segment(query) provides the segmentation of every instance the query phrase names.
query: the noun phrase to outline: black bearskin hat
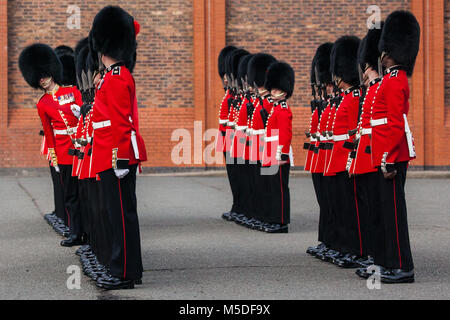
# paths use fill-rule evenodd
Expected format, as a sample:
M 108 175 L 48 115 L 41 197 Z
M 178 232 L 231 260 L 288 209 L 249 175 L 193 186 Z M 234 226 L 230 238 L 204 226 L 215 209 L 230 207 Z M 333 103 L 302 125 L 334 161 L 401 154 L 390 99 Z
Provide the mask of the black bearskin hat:
M 266 75 L 267 71 L 269 67 L 272 63 L 276 62 L 276 60 L 272 55 L 264 53 L 259 53 L 255 55 L 249 62 L 248 67 L 248 79 L 249 85 L 253 87 L 255 82 L 258 87 L 263 87 L 265 83 Z
M 80 52 L 84 47 L 88 47 L 89 46 L 88 41 L 88 37 L 87 37 L 80 40 L 75 47 L 74 52 L 75 64 L 77 64 L 77 59 Z
M 353 86 L 359 85 L 360 82 L 359 77 L 359 73 L 357 61 L 358 50 L 360 42 L 360 39 L 354 36 L 343 36 L 337 40 L 333 46 L 331 56 L 331 61 L 330 70 L 333 76 L 335 76 L 339 78 L 343 81 Z
M 76 84 L 76 74 L 75 67 L 74 52 L 72 48 L 63 45 L 56 48 L 54 50 L 61 62 L 63 67 L 62 85 L 66 85 L 75 86 Z
M 238 68 L 240 59 L 245 56 L 249 54 L 249 52 L 243 49 L 238 49 L 227 55 L 226 69 L 226 73 L 231 77 L 232 74 L 236 80 L 237 76 Z
M 249 62 L 254 55 L 252 53 L 241 58 L 238 67 L 238 74 L 237 72 L 238 84 L 240 86 L 242 86 L 242 82 L 241 79 L 245 79 L 246 75 L 248 79 L 248 76 L 247 71 Z
M 77 57 L 76 64 L 76 68 L 77 76 L 81 82 L 82 78 L 81 75 L 82 71 L 88 72 L 88 62 L 89 50 L 88 46 L 84 46 L 80 51 Z M 95 70 L 91 70 L 92 73 Z
M 58 84 L 62 84 L 62 65 L 55 52 L 50 46 L 38 43 L 27 47 L 21 53 L 19 57 L 19 67 L 26 82 L 33 88 L 41 88 L 39 83 L 41 78 L 50 77 Z
M 87 62 L 90 66 L 92 68 L 95 70 L 99 70 L 99 56 L 97 51 L 95 49 L 94 51 L 93 41 L 92 30 L 91 30 L 88 37 L 88 43 L 89 49 L 88 62 Z
M 316 63 L 316 56 L 314 56 L 314 58 L 312 60 L 311 64 L 310 79 L 310 83 L 312 84 L 316 84 L 316 75 L 315 71 Z
M 55 52 L 58 56 L 63 55 L 74 55 L 74 51 L 71 47 L 64 45 L 63 45 L 56 47 L 54 50 Z
M 109 56 L 114 59 L 125 62 L 130 60 L 130 57 L 133 57 L 136 49 L 136 33 L 134 20 L 131 15 L 121 8 L 117 6 L 107 6 L 101 10 L 95 17 L 93 23 L 91 31 L 92 45 L 93 50 L 102 54 Z
M 286 99 L 292 96 L 294 88 L 295 82 L 295 73 L 292 67 L 288 64 L 284 62 L 273 62 L 267 71 L 266 81 L 264 85 L 266 89 L 270 91 L 273 89 L 278 89 L 283 91 L 287 93 Z
M 381 28 L 377 29 L 370 29 L 364 39 L 361 41 L 358 52 L 358 62 L 360 66 L 362 71 L 370 67 L 375 70 L 378 70 L 378 61 L 381 54 L 379 51 L 378 46 L 382 32 L 384 24 L 382 21 Z
M 225 46 L 221 51 L 218 58 L 218 69 L 219 75 L 222 79 L 223 78 L 226 72 L 226 59 L 228 55 L 232 52 L 237 49 L 235 46 Z
M 317 71 L 317 75 L 319 79 L 316 79 L 317 82 L 321 84 L 328 84 L 332 83 L 332 77 L 330 71 L 330 64 L 331 52 L 333 47 L 333 43 L 328 42 L 319 46 L 316 52 L 315 59 L 315 64 Z
M 398 64 L 399 64 L 406 68 L 408 76 L 412 75 L 419 50 L 420 42 L 420 26 L 417 20 L 413 14 L 407 11 L 395 11 L 388 16 L 385 22 L 378 48 L 381 53 L 385 52 L 390 57 Z

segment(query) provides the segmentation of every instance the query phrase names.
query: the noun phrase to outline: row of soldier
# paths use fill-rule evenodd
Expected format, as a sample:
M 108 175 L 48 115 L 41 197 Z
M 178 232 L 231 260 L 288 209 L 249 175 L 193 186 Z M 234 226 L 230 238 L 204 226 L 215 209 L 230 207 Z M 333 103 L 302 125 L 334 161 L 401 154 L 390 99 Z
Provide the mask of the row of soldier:
M 61 235 L 68 237 L 60 245 L 68 247 L 83 245 L 75 251 L 80 257 L 84 273 L 96 281 L 97 286 L 104 289 L 126 289 L 142 283 L 142 264 L 136 194 L 136 175 L 140 169 L 140 164 L 147 159 L 144 140 L 140 137 L 135 82 L 131 74 L 136 62 L 136 40 L 140 27 L 131 15 L 119 7 L 107 6 L 95 16 L 89 36 L 79 42 L 74 50 L 67 46 L 61 46 L 54 50 L 46 44 L 36 43 L 24 49 L 19 58 L 19 66 L 24 78 L 29 85 L 44 92 L 37 103 L 37 110 L 42 123 L 44 140 L 41 151 L 49 161 L 54 190 L 55 208 L 54 212 L 44 217 Z
M 304 147 L 307 151 L 305 170 L 310 171 L 320 211 L 318 234 L 320 245 L 308 248 L 307 253 L 343 268 L 357 268 L 356 275 L 368 279 L 375 271 L 384 283 L 408 283 L 414 281 L 414 270 L 408 233 L 407 214 L 404 188 L 408 163 L 416 157 L 413 139 L 407 120 L 409 94 L 408 77 L 412 75 L 420 41 L 420 27 L 415 17 L 408 11 L 395 11 L 377 28 L 371 29 L 362 40 L 352 36 L 345 36 L 332 43 L 323 43 L 317 50 L 312 63 L 311 80 L 313 99 L 311 103 L 312 114 L 309 130 L 306 134 L 309 140 Z
M 219 75 L 223 81 L 225 92 L 219 111 L 219 134 L 216 140 L 216 152 L 223 153 L 226 160 L 226 168 L 233 198 L 231 209 L 223 214 L 222 218 L 255 230 L 271 233 L 288 233 L 288 225 L 290 221 L 290 205 L 289 174 L 293 161 L 291 144 L 292 138 L 292 113 L 287 101 L 292 96 L 295 82 L 295 72 L 289 64 L 276 60 L 272 55 L 264 53 L 251 54 L 247 51 L 233 46 L 226 46 L 220 53 L 218 60 Z

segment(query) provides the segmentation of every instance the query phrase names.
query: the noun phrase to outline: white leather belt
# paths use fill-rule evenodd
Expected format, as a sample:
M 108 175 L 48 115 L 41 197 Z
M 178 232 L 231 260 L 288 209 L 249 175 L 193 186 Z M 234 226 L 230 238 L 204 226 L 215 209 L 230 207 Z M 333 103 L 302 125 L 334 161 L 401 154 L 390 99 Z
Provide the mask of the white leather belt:
M 77 131 L 77 127 L 72 127 L 72 128 L 60 130 L 53 130 L 54 134 L 57 135 L 71 135 L 76 133 Z
M 408 122 L 406 114 L 403 114 L 405 125 L 405 130 L 407 141 L 409 152 L 409 154 L 411 158 L 415 158 L 416 157 L 416 153 L 415 149 L 414 140 Z
M 279 136 L 273 136 L 269 137 L 266 137 L 264 138 L 265 142 L 272 142 L 277 141 L 279 140 Z
M 229 127 L 234 127 L 235 126 L 235 122 L 228 121 L 227 124 Z
M 363 128 L 361 131 L 361 136 L 368 135 L 372 134 L 372 128 Z
M 387 118 L 383 118 L 381 119 L 371 120 L 371 126 L 374 127 L 375 127 L 387 124 L 388 123 L 388 119 Z
M 93 122 L 93 124 L 92 125 L 94 130 L 102 128 L 111 126 L 111 121 L 109 120 L 105 121 L 99 122 Z
M 336 142 L 343 141 L 350 139 L 350 136 L 347 134 L 343 134 L 345 135 L 341 135 L 333 136 L 333 140 Z
M 328 139 L 326 136 L 320 135 L 320 141 L 327 141 Z
M 317 142 L 317 139 L 312 137 L 310 139 L 311 142 Z
M 249 127 L 246 126 L 236 126 L 236 128 L 235 129 L 239 131 L 243 131 Z
M 137 159 L 139 159 L 139 151 L 137 143 L 136 133 L 137 132 L 133 131 L 131 133 L 131 139 L 132 145 L 134 152 L 136 160 Z
M 219 119 L 219 124 L 222 125 L 229 123 L 228 122 L 228 120 L 225 120 Z
M 252 134 L 255 135 L 261 135 L 265 134 L 265 130 L 263 129 L 259 129 L 261 130 L 252 130 Z

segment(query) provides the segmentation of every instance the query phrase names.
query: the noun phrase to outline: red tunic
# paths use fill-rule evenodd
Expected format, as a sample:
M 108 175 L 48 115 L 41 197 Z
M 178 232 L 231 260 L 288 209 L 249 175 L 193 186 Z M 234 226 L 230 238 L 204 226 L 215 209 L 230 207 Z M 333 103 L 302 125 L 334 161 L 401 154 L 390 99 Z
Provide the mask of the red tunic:
M 333 138 L 328 135 L 329 140 L 327 142 L 329 147 L 327 148 L 325 156 L 325 161 L 324 170 L 323 172 L 325 176 L 328 167 L 330 163 L 331 158 L 332 150 L 334 146 L 334 142 Z M 337 108 L 340 103 L 340 101 L 335 101 L 334 99 L 333 104 L 333 105 L 331 109 L 326 131 L 328 133 L 332 132 L 333 128 L 333 124 L 335 119 L 336 111 Z M 331 174 L 329 175 L 333 175 L 335 174 Z
M 375 98 L 381 79 L 376 79 L 370 83 L 369 87 L 366 93 L 362 108 L 361 117 L 358 129 L 358 134 L 360 137 L 358 146 L 356 151 L 356 155 L 355 159 L 353 159 L 351 168 L 349 173 L 356 174 L 363 174 L 378 171 L 372 164 L 371 153 L 367 152 L 370 148 L 371 140 L 371 126 L 370 122 L 371 114 L 372 104 Z
M 228 121 L 226 128 L 226 133 L 224 141 L 225 144 L 224 149 L 225 152 L 230 152 L 234 136 L 235 128 L 235 119 L 236 111 L 237 111 L 233 105 L 232 100 L 235 98 L 232 94 L 230 98 L 228 101 L 229 106 Z
M 319 123 L 317 135 L 320 137 L 319 148 L 316 161 L 315 162 L 315 166 L 311 168 L 311 173 L 324 173 L 326 153 L 325 144 L 329 142 L 328 136 L 322 135 L 326 131 L 330 116 L 331 112 L 331 107 L 330 102 L 327 107 L 323 111 L 320 118 L 320 123 Z
M 54 150 L 56 155 L 56 162 L 51 165 L 73 165 L 73 156 L 69 155 L 69 149 L 75 148 L 70 138 L 75 138 L 75 132 L 78 120 L 72 113 L 71 106 L 73 104 L 82 105 L 81 95 L 77 88 L 72 86 L 66 87 L 58 87 L 56 91 L 53 95 L 48 93 L 44 94 L 37 103 L 38 113 L 42 123 L 48 151 Z M 69 131 L 67 130 L 69 126 Z
M 246 131 L 248 128 L 248 124 L 247 103 L 251 103 L 245 96 L 235 117 L 235 123 L 236 123 L 235 127 L 236 131 L 233 140 L 233 147 L 231 153 L 231 157 L 244 159 L 245 157 L 248 161 L 248 155 L 246 156 L 245 154 L 248 137 Z
M 290 156 L 292 136 L 292 120 L 293 118 L 292 113 L 286 101 L 283 101 L 274 105 L 267 121 L 262 166 L 267 167 L 277 165 L 279 165 L 280 159 L 284 161 L 290 162 Z M 277 160 L 277 152 L 282 156 Z
M 388 69 L 380 85 L 379 89 L 372 107 L 372 116 L 371 120 L 372 128 L 372 162 L 373 166 L 377 167 L 381 165 L 381 161 L 384 153 L 388 152 L 387 163 L 394 163 L 408 161 L 416 158 L 410 155 L 405 128 L 405 119 L 409 111 L 409 86 L 406 72 L 397 67 Z M 386 122 L 385 124 L 375 125 L 375 122 L 381 123 Z
M 318 140 L 316 138 L 310 137 L 310 143 L 305 162 L 304 170 L 306 171 L 310 171 L 311 169 L 311 164 L 314 152 L 313 148 L 310 146 L 315 146 L 315 142 Z M 318 113 L 318 109 L 316 108 L 312 114 L 311 117 L 310 124 L 310 128 L 309 130 L 310 134 L 317 133 L 317 129 L 319 121 Z
M 326 171 L 326 175 L 332 175 L 337 173 L 346 171 L 347 162 L 350 150 L 344 147 L 345 142 L 353 143 L 353 137 L 349 137 L 349 131 L 356 129 L 358 125 L 359 101 L 361 93 L 360 89 L 350 88 L 344 92 L 344 96 L 342 101 L 336 111 L 333 127 L 333 136 L 334 144 L 330 159 L 329 165 Z
M 253 114 L 249 123 L 250 133 L 250 137 L 249 160 L 253 162 L 261 161 L 263 156 L 264 146 L 265 125 L 261 113 L 262 109 L 264 108 L 268 115 L 271 113 L 273 106 L 273 101 L 269 94 L 266 97 L 257 99 L 256 105 Z
M 93 136 L 92 159 L 92 165 L 91 170 L 97 174 L 112 168 L 115 169 L 124 169 L 131 165 L 140 163 L 147 160 L 147 155 L 144 142 L 139 133 L 138 112 L 134 79 L 128 69 L 124 66 L 117 64 L 109 68 L 97 88 L 92 117 L 94 132 Z
M 85 118 L 82 130 L 82 134 L 81 138 L 89 143 L 85 146 L 83 146 L 81 151 L 84 153 L 84 156 L 79 167 L 79 179 L 95 178 L 96 174 L 91 170 L 92 158 L 90 154 L 90 151 L 92 147 L 92 142 L 91 138 L 93 133 L 92 122 L 92 114 L 93 110 L 91 109 Z
M 216 139 L 216 149 L 215 147 L 216 152 L 220 152 L 220 153 L 224 152 L 225 148 L 225 137 L 227 128 L 229 112 L 228 101 L 231 97 L 230 90 L 226 90 L 225 94 L 221 103 L 219 111 L 219 130 L 218 135 Z

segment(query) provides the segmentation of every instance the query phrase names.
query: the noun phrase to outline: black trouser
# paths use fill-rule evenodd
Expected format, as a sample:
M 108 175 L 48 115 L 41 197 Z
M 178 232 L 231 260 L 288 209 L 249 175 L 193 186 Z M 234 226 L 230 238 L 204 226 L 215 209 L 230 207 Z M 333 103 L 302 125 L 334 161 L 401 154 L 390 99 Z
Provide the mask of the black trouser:
M 94 178 L 89 178 L 87 181 L 90 222 L 91 226 L 91 232 L 90 237 L 92 249 L 100 263 L 106 266 L 109 266 L 111 257 L 111 228 L 108 216 L 104 209 L 104 201 L 102 195 L 100 183 Z
M 341 172 L 330 178 L 331 195 L 331 199 L 333 214 L 335 221 L 335 227 L 336 235 L 335 248 L 343 253 L 349 253 L 359 255 L 360 251 L 359 222 L 356 207 L 354 188 L 354 179 L 349 177 L 347 172 Z
M 101 181 L 100 182 L 103 194 L 105 209 L 109 218 L 111 230 L 111 257 L 109 265 L 110 271 L 113 276 L 125 279 L 136 280 L 141 278 L 143 270 L 142 263 L 139 224 L 137 212 L 136 185 L 136 173 L 137 165 L 132 165 L 128 174 L 123 179 L 118 179 L 112 169 L 99 173 Z
M 320 188 L 320 196 L 321 202 L 319 228 L 319 236 L 320 234 L 320 227 L 322 230 L 322 236 L 323 240 L 318 239 L 332 249 L 336 249 L 336 239 L 337 235 L 336 224 L 336 210 L 334 210 L 332 203 L 333 192 L 332 185 L 332 181 L 333 177 L 327 176 L 321 176 L 320 181 L 321 181 Z
M 380 169 L 377 174 L 377 186 L 375 190 L 377 193 L 374 210 L 373 219 L 373 224 L 375 237 L 373 254 L 376 265 L 391 269 L 401 269 L 409 271 L 414 268 L 410 245 L 407 217 L 407 210 L 404 187 L 405 186 L 408 162 L 395 163 L 397 174 L 393 179 L 385 179 L 383 174 Z
M 81 225 L 81 234 L 88 238 L 86 239 L 89 244 L 92 245 L 90 235 L 91 237 L 91 220 L 90 222 L 91 217 L 89 211 L 89 198 L 87 186 L 87 180 L 83 179 L 84 180 L 78 180 L 78 185 L 79 205 Z
M 365 173 L 367 174 L 357 175 L 355 179 L 357 206 L 360 224 L 361 238 L 361 250 L 360 254 L 363 256 L 373 255 L 373 238 L 371 220 L 371 216 L 373 213 L 373 199 L 374 189 L 376 186 L 376 181 L 374 184 L 374 178 L 377 179 L 377 173 Z
M 229 181 L 233 199 L 232 207 L 231 208 L 231 212 L 240 213 L 244 213 L 240 205 L 241 202 L 239 194 L 239 168 L 234 158 L 231 158 L 228 152 L 224 152 L 224 155 L 226 163 L 226 168 Z
M 236 159 L 236 163 L 238 175 L 238 181 L 239 185 L 238 189 L 239 195 L 239 206 L 241 213 L 245 214 L 249 218 L 253 218 L 255 215 L 255 207 L 253 195 L 254 194 L 253 175 L 253 171 L 251 166 L 248 160 L 240 159 Z
M 68 223 L 68 219 L 67 215 L 65 211 L 64 200 L 64 191 L 59 174 L 60 173 L 57 173 L 53 166 L 50 165 L 50 171 L 53 184 L 53 188 L 54 200 L 55 209 L 54 212 L 57 217 L 64 221 L 64 222 L 67 227 Z
M 253 178 L 252 177 L 253 188 L 254 214 L 254 218 L 261 221 L 265 221 L 267 216 L 267 211 L 268 207 L 265 203 L 264 188 L 264 180 L 261 174 L 261 162 L 258 161 L 256 164 L 250 164 L 252 170 Z
M 278 224 L 290 224 L 290 198 L 289 181 L 290 163 L 279 166 L 279 167 L 275 174 L 264 174 L 267 168 L 263 168 L 262 175 L 264 192 L 264 196 L 266 200 L 264 204 L 268 208 L 266 217 L 264 221 L 269 223 Z M 272 171 L 273 167 L 268 170 Z
M 81 217 L 79 205 L 78 182 L 78 177 L 72 177 L 72 165 L 59 165 L 60 171 L 60 180 L 63 187 L 64 197 L 65 210 L 68 218 L 68 224 L 70 231 L 70 237 L 75 239 L 81 237 Z
M 318 235 L 318 239 L 320 242 L 324 242 L 323 233 L 324 220 L 322 216 L 321 203 L 321 196 L 320 198 L 321 190 L 321 177 L 323 177 L 323 175 L 318 173 L 312 173 L 312 180 L 315 193 L 317 202 L 319 206 L 319 220 Z

